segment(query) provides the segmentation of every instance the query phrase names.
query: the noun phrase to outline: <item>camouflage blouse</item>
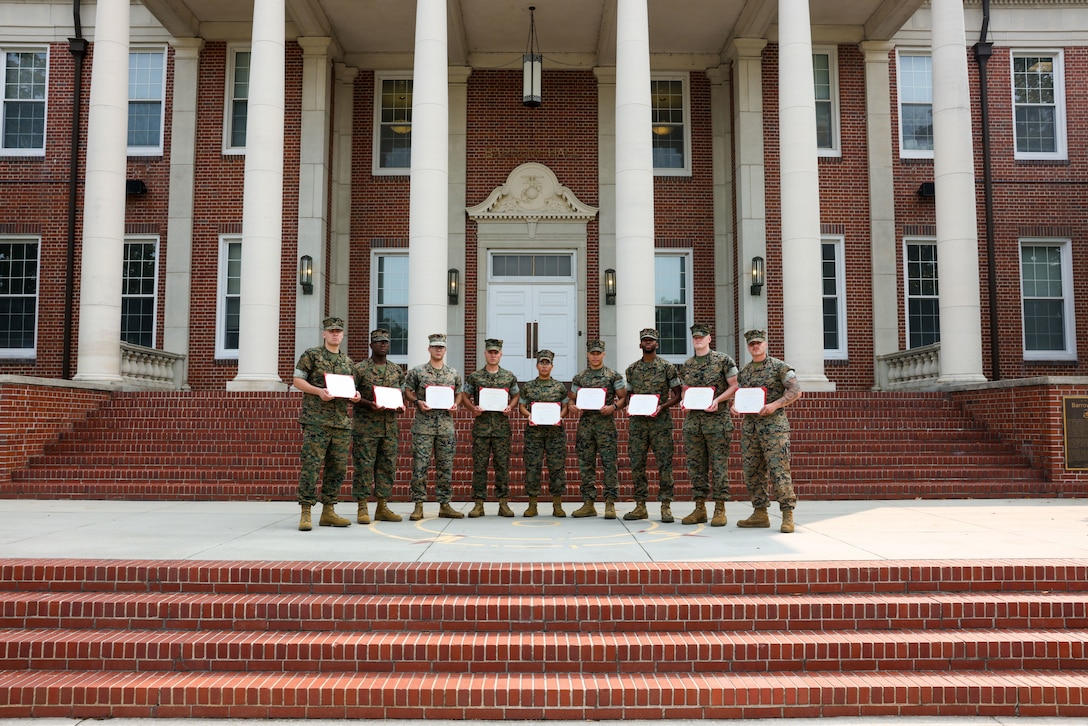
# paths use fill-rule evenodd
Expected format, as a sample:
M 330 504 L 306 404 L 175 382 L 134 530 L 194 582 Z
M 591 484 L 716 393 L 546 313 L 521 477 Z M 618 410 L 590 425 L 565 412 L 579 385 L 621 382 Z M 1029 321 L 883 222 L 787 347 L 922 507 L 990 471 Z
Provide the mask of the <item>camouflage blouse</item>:
M 675 366 L 671 363 L 659 357 L 647 362 L 640 358 L 626 369 L 626 384 L 629 395 L 638 394 L 655 394 L 659 397 L 658 404 L 664 403 L 669 397 L 672 388 L 680 386 L 681 382 Z M 670 407 L 664 410 L 657 416 L 656 421 L 664 421 L 671 420 Z
M 355 365 L 356 386 L 363 400 L 375 401 L 374 386 L 403 389 L 405 373 L 398 364 L 388 362 L 381 366 L 376 365 L 370 358 Z M 353 430 L 366 436 L 381 437 L 397 437 L 399 433 L 397 421 L 398 410 L 375 410 L 353 405 Z
M 303 379 L 319 388 L 326 388 L 325 373 L 354 375 L 354 362 L 345 352 L 332 353 L 324 345 L 306 350 L 295 366 L 294 377 Z M 316 394 L 304 393 L 303 402 L 299 419 L 300 424 L 347 429 L 351 429 L 351 420 L 348 413 L 348 399 L 336 398 L 326 403 Z
M 730 355 L 722 352 L 712 350 L 705 356 L 693 356 L 684 363 L 680 370 L 680 374 L 683 385 L 687 387 L 713 387 L 715 399 L 729 388 L 728 378 L 739 376 L 738 366 Z M 728 401 L 720 404 L 717 411 L 710 415 L 729 415 Z
M 485 369 L 481 369 L 469 374 L 462 389 L 472 400 L 475 405 L 479 406 L 479 391 L 484 388 L 506 389 L 509 398 L 520 393 L 517 380 L 513 373 L 500 367 L 497 372 L 491 373 Z M 485 411 L 476 417 L 473 423 L 473 434 L 479 436 L 510 436 L 509 418 L 500 411 Z
M 605 397 L 605 406 L 614 405 L 616 392 L 624 390 L 626 386 L 623 376 L 606 366 L 603 366 L 599 369 L 588 368 L 573 377 L 571 391 L 576 395 L 579 388 L 604 388 L 606 392 Z M 582 411 L 583 418 L 590 416 L 612 416 L 609 414 L 602 414 L 598 411 Z

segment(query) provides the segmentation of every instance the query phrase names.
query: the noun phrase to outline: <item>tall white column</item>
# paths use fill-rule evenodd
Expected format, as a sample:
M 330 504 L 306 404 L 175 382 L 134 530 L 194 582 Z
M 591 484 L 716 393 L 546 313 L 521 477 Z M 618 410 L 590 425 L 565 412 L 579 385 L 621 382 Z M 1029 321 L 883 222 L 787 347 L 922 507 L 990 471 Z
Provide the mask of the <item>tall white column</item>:
M 931 0 L 933 90 L 934 168 L 941 347 L 939 384 L 983 381 L 980 292 L 974 162 L 963 0 Z
M 617 323 L 615 306 L 606 304 L 604 289 L 605 269 L 616 269 L 616 173 L 616 69 L 612 67 L 598 67 L 593 70 L 597 81 L 598 144 L 598 178 L 599 200 L 598 225 L 598 275 L 596 279 L 586 279 L 587 286 L 594 286 L 598 293 L 598 305 L 600 337 L 606 344 L 606 365 L 617 368 L 621 366 L 616 354 L 618 349 L 615 332 Z M 584 362 L 586 336 L 581 337 L 576 359 Z
M 811 390 L 827 390 L 833 387 L 824 375 L 819 181 L 809 0 L 779 0 L 779 92 L 781 181 L 783 336 L 785 360 L 794 367 L 803 386 Z
M 332 179 L 330 217 L 332 229 L 330 258 L 328 266 L 329 284 L 329 314 L 348 320 L 350 271 L 350 238 L 352 171 L 352 150 L 354 107 L 354 84 L 359 70 L 337 62 L 335 66 L 334 103 L 335 115 L 333 124 Z
M 459 271 L 462 287 L 458 305 L 447 305 L 447 362 L 463 372 L 466 352 L 475 349 L 476 340 L 466 340 L 464 335 L 466 302 L 470 296 L 478 296 L 480 279 L 487 272 L 478 268 L 477 286 L 472 289 L 465 286 L 466 255 L 465 211 L 467 204 L 467 113 L 468 97 L 467 84 L 472 69 L 466 65 L 448 69 L 449 132 L 448 137 L 448 209 L 447 213 L 448 245 L 448 266 Z M 478 334 L 488 334 L 483 325 L 477 325 Z M 476 360 L 483 360 L 481 352 Z
M 282 264 L 284 119 L 285 107 L 285 0 L 261 0 L 254 3 L 252 37 L 243 205 L 239 351 L 238 375 L 226 385 L 228 390 L 286 390 L 279 374 L 280 315 Z M 289 274 L 297 274 L 293 266 Z
M 449 198 L 448 135 L 449 124 L 447 12 L 445 0 L 417 0 L 413 84 L 409 232 L 409 305 L 408 358 L 410 367 L 428 360 L 427 339 L 431 333 L 446 332 L 447 320 L 448 221 L 446 213 Z
M 654 182 L 651 135 L 652 115 L 650 79 L 647 0 L 625 0 L 617 5 L 616 88 L 616 270 L 617 275 L 616 332 L 617 341 L 615 359 L 623 361 L 639 356 L 639 330 L 655 326 L 654 285 Z
M 82 248 L 76 381 L 121 383 L 120 337 L 127 164 L 129 17 L 129 0 L 102 0 L 97 3 L 88 116 L 88 129 Z

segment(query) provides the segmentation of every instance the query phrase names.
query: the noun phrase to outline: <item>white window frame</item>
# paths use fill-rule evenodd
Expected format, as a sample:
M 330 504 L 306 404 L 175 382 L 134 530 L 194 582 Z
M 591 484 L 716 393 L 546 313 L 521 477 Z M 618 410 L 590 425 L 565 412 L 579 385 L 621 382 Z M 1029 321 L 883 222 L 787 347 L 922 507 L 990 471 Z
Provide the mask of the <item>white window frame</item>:
M 406 176 L 410 174 L 410 165 L 405 167 L 381 167 L 382 98 L 384 81 L 391 81 L 402 80 L 413 81 L 413 95 L 414 93 L 414 80 L 411 72 L 391 72 L 389 73 L 376 73 L 374 87 L 374 112 L 373 125 L 372 174 L 376 176 Z M 410 122 L 408 126 L 413 126 Z
M 1072 264 L 1072 241 L 1067 238 L 1020 238 L 1018 245 L 1018 255 L 1020 283 L 1020 303 L 1023 355 L 1025 361 L 1077 361 L 1077 352 L 1074 286 Z M 1027 299 L 1024 290 L 1023 267 L 1023 250 L 1027 246 L 1058 247 L 1060 255 L 1062 294 L 1063 332 L 1065 344 L 1064 350 L 1029 350 L 1027 346 L 1026 327 L 1024 320 L 1024 303 Z
M 685 73 L 652 73 L 651 81 L 680 81 L 682 85 L 682 98 L 684 161 L 684 166 L 675 168 L 660 168 L 655 165 L 653 169 L 654 176 L 692 176 L 691 126 L 692 122 L 691 113 L 689 75 Z M 651 97 L 651 113 L 653 108 L 653 101 Z M 653 133 L 652 127 L 649 133 Z
M 49 73 L 50 55 L 48 46 L 0 46 L 0 71 L 6 71 L 8 53 L 45 53 L 45 96 L 40 102 L 42 106 L 44 123 L 41 147 L 21 148 L 17 147 L 9 148 L 0 146 L 0 156 L 44 156 L 46 143 L 48 139 L 49 89 Z M 0 79 L 4 83 L 0 87 L 0 144 L 3 144 L 3 125 L 5 117 L 5 105 L 10 101 L 24 102 L 28 101 L 39 102 L 33 99 L 6 99 L 6 79 Z
M 157 46 L 153 47 L 131 47 L 129 54 L 130 75 L 131 74 L 132 56 L 136 54 L 150 54 L 157 53 L 162 56 L 162 77 L 160 81 L 161 95 L 158 100 L 160 112 L 160 119 L 157 144 L 145 146 L 128 146 L 127 151 L 128 156 L 162 156 L 164 152 L 165 127 L 167 123 L 166 112 L 166 87 L 167 69 L 169 57 L 165 46 Z M 132 99 L 130 92 L 128 102 L 128 109 L 131 109 L 133 102 L 148 105 L 154 102 L 148 99 Z M 126 119 L 130 121 L 127 110 Z M 131 77 L 128 84 L 131 85 Z M 128 131 L 126 127 L 126 139 Z
M 835 46 L 821 47 L 813 47 L 814 62 L 816 56 L 824 56 L 828 57 L 829 81 L 829 90 L 830 98 L 826 101 L 816 98 L 817 107 L 822 103 L 829 105 L 832 128 L 831 133 L 831 145 L 827 147 L 817 146 L 818 157 L 841 157 L 841 132 L 840 107 L 837 58 L 839 49 Z M 814 78 L 814 91 L 815 89 L 815 76 Z
M 835 248 L 834 273 L 836 292 L 834 296 L 839 338 L 839 346 L 835 348 L 824 348 L 824 358 L 828 360 L 848 360 L 847 334 L 848 330 L 846 312 L 847 308 L 846 299 L 847 293 L 845 267 L 845 241 L 843 236 L 826 236 L 821 239 L 821 280 L 823 280 L 823 245 L 831 245 Z M 822 291 L 822 300 L 827 300 L 830 296 Z M 821 330 L 822 335 L 827 331 Z
M 153 289 L 150 295 L 127 295 L 122 287 L 122 303 L 129 298 L 150 298 L 152 302 L 152 310 L 151 345 L 146 347 L 154 348 L 157 340 L 157 329 L 159 262 L 160 238 L 155 235 L 143 235 L 141 236 L 126 236 L 124 240 L 125 247 L 131 244 L 152 244 L 155 252 L 152 285 Z M 122 270 L 122 285 L 126 276 Z
M 241 252 L 242 235 L 220 235 L 217 269 L 217 282 L 215 336 L 216 359 L 225 360 L 236 360 L 240 357 L 238 348 L 226 348 L 226 322 L 228 290 L 227 285 L 228 266 L 229 262 L 228 253 L 231 244 L 238 244 Z M 240 297 L 240 288 L 238 294 L 229 297 Z M 239 255 L 239 264 L 241 264 L 241 255 Z M 241 281 L 241 270 L 238 281 Z
M 1037 49 L 1033 50 L 1013 50 L 1010 54 L 1010 104 L 1012 115 L 1012 133 L 1014 144 L 1014 157 L 1018 160 L 1064 160 L 1068 159 L 1067 138 L 1067 126 L 1064 81 L 1064 55 L 1061 49 Z M 1016 113 L 1018 106 L 1016 102 L 1014 65 L 1017 58 L 1038 56 L 1049 56 L 1053 58 L 1054 94 L 1054 120 L 1055 152 L 1038 152 L 1020 151 L 1019 146 L 1019 138 L 1016 132 Z
M 656 289 L 656 263 L 659 258 L 673 257 L 682 258 L 686 261 L 684 268 L 684 288 L 686 292 L 684 334 L 682 338 L 685 348 L 683 353 L 668 355 L 659 353 L 660 357 L 675 364 L 683 363 L 693 355 L 690 332 L 690 328 L 693 323 L 693 298 L 694 294 L 693 285 L 693 253 L 691 249 L 656 249 L 654 254 L 655 266 L 655 287 Z M 658 296 L 655 288 L 654 300 L 654 314 L 656 327 L 656 311 L 659 306 L 658 301 Z M 674 305 L 668 307 L 680 307 Z
M 902 258 L 903 262 L 903 283 L 904 325 L 906 345 L 908 349 L 912 348 L 911 339 L 910 300 L 914 298 L 936 299 L 938 315 L 938 340 L 930 343 L 926 343 L 919 347 L 923 347 L 940 341 L 940 323 L 939 268 L 938 269 L 938 294 L 935 298 L 931 296 L 911 296 L 909 288 L 910 279 L 908 267 L 909 263 L 908 250 L 909 245 L 926 245 L 936 248 L 937 240 L 933 237 L 910 237 L 903 240 Z
M 6 348 L 0 347 L 0 359 L 17 360 L 32 360 L 36 358 L 37 333 L 39 332 L 38 324 L 40 320 L 40 312 L 41 266 L 42 242 L 40 236 L 9 235 L 11 236 L 0 236 L 0 242 L 32 244 L 36 245 L 36 251 L 37 255 L 35 259 L 36 280 L 34 298 L 34 333 L 32 346 L 28 348 Z M 15 297 L 13 294 L 8 297 Z
M 909 158 L 932 159 L 934 155 L 933 149 L 924 150 L 920 149 L 907 149 L 904 143 L 904 115 L 903 110 L 905 102 L 903 98 L 903 76 L 901 58 L 906 57 L 929 57 L 932 71 L 932 54 L 927 50 L 897 49 L 896 56 L 896 86 L 898 118 L 898 134 L 900 158 Z M 932 120 L 932 72 L 930 77 L 930 100 L 929 104 Z M 917 106 L 924 105 L 919 102 L 911 102 L 910 105 Z
M 245 154 L 246 148 L 245 144 L 239 145 L 233 145 L 233 127 L 234 117 L 233 112 L 234 104 L 238 100 L 234 94 L 235 84 L 235 76 L 237 69 L 237 58 L 239 53 L 250 53 L 250 58 L 252 63 L 252 54 L 249 45 L 227 46 L 227 61 L 223 124 L 223 154 Z M 247 106 L 247 139 L 248 137 L 248 93 L 253 76 L 247 84 L 247 95 L 245 99 Z
M 399 257 L 408 258 L 408 250 L 401 248 L 385 248 L 372 250 L 371 255 L 370 295 L 369 318 L 373 323 L 372 328 L 380 327 L 381 323 L 378 317 L 378 258 L 383 257 Z M 388 356 L 389 361 L 402 365 L 407 365 L 410 352 L 406 351 L 405 355 L 393 355 L 391 352 Z

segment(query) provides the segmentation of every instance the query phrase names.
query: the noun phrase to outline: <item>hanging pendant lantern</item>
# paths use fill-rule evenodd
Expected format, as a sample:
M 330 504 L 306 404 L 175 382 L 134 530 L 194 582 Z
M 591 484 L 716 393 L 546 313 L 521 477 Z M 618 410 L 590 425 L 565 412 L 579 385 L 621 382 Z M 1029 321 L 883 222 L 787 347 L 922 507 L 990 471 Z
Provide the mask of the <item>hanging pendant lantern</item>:
M 541 90 L 542 56 L 540 52 L 535 29 L 535 6 L 530 6 L 530 22 L 529 35 L 526 52 L 523 56 L 523 106 L 534 108 L 541 106 L 542 102 Z

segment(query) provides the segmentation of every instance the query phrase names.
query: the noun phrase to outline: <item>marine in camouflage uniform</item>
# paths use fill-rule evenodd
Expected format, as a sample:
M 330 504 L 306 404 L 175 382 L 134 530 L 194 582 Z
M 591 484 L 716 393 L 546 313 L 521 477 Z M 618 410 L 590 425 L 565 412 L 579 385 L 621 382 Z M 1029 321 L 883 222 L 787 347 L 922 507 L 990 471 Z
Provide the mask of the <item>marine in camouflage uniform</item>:
M 579 491 L 585 505 L 571 515 L 576 517 L 597 516 L 594 504 L 598 494 L 596 461 L 599 454 L 604 472 L 603 481 L 606 504 L 606 518 L 615 518 L 614 502 L 618 497 L 618 437 L 613 417 L 617 407 L 621 407 L 627 393 L 623 375 L 603 365 L 605 346 L 602 340 L 589 340 L 587 344 L 588 367 L 573 378 L 570 399 L 576 403 L 578 391 L 582 388 L 599 388 L 605 390 L 605 405 L 599 410 L 583 410 L 579 419 L 576 436 L 576 448 L 581 479 Z
M 566 491 L 565 471 L 567 450 L 566 433 L 562 421 L 556 425 L 537 425 L 527 422 L 524 437 L 525 488 L 530 504 L 524 515 L 531 518 L 537 514 L 537 499 L 541 493 L 542 473 L 542 463 L 546 457 L 549 479 L 549 492 L 553 499 L 553 516 L 565 516 L 560 502 Z M 520 412 L 530 420 L 532 403 L 561 403 L 561 418 L 566 415 L 568 391 L 563 383 L 550 377 L 554 356 L 550 350 L 540 350 L 537 357 L 538 377 L 520 386 Z
M 502 354 L 502 339 L 485 339 L 485 367 L 468 375 L 462 390 L 462 400 L 475 414 L 472 429 L 472 446 L 473 466 L 472 495 L 477 505 L 469 514 L 470 518 L 484 515 L 483 503 L 487 495 L 488 466 L 493 462 L 495 474 L 495 493 L 500 503 L 499 515 L 510 517 L 514 516 L 507 503 L 509 496 L 509 469 L 511 450 L 511 427 L 509 416 L 510 409 L 517 404 L 519 392 L 518 382 L 513 373 L 499 366 Z M 505 390 L 507 395 L 507 406 L 505 411 L 484 411 L 479 408 L 479 393 L 484 388 Z
M 695 354 L 684 363 L 679 373 L 685 388 L 702 387 L 713 388 L 713 399 L 706 410 L 687 410 L 683 426 L 683 437 L 688 472 L 695 501 L 695 510 L 681 521 L 685 524 L 698 524 L 707 522 L 706 501 L 711 496 L 716 504 L 711 526 L 722 526 L 726 524 L 725 502 L 731 499 L 728 466 L 734 424 L 726 403 L 734 394 L 737 387 L 738 367 L 733 358 L 725 353 L 710 349 L 711 341 L 709 326 L 697 323 L 690 328 Z
M 765 405 L 759 414 L 745 414 L 742 425 L 741 450 L 746 485 L 755 511 L 749 519 L 738 521 L 738 527 L 770 527 L 767 511 L 768 503 L 768 475 L 783 516 L 782 532 L 792 532 L 794 528 L 793 513 L 796 503 L 791 474 L 790 427 L 784 409 L 786 405 L 800 398 L 801 392 L 794 369 L 783 361 L 770 357 L 766 352 L 766 333 L 761 330 L 748 330 L 745 337 L 753 360 L 743 367 L 737 377 L 740 388 L 764 388 L 766 392 Z
M 411 369 L 406 376 L 404 391 L 409 403 L 417 404 L 417 410 L 411 429 L 412 439 L 413 469 L 410 491 L 416 506 L 410 518 L 417 521 L 423 517 L 422 504 L 426 499 L 427 472 L 433 455 L 435 464 L 436 496 L 441 505 L 439 517 L 462 518 L 463 514 L 452 509 L 449 504 L 452 497 L 452 471 L 456 440 L 452 410 L 433 410 L 426 406 L 426 390 L 428 386 L 442 386 L 452 388 L 455 393 L 461 390 L 463 384 L 459 371 L 445 364 L 446 334 L 431 334 L 429 338 L 430 361 Z
M 649 493 L 646 469 L 648 455 L 651 449 L 657 461 L 659 474 L 658 500 L 661 504 L 661 521 L 672 523 L 671 504 L 674 493 L 673 462 L 674 448 L 671 409 L 680 399 L 680 379 L 675 366 L 657 355 L 659 336 L 656 329 L 647 328 L 640 331 L 640 345 L 644 356 L 627 368 L 625 374 L 629 406 L 632 395 L 656 395 L 658 399 L 657 413 L 652 416 L 630 416 L 628 432 L 628 448 L 636 509 L 624 515 L 625 520 L 646 519 L 648 515 L 645 506 Z
M 380 521 L 400 521 L 400 517 L 386 510 L 385 502 L 391 497 L 399 445 L 398 409 L 378 408 L 375 402 L 374 386 L 403 389 L 405 374 L 399 365 L 388 361 L 387 357 L 390 345 L 390 332 L 384 329 L 377 329 L 371 332 L 372 357 L 357 364 L 355 368 L 356 386 L 362 398 L 353 407 L 352 451 L 354 473 L 351 496 L 359 503 L 358 521 L 363 524 L 370 523 L 367 502 L 373 490 L 380 503 L 375 516 Z

